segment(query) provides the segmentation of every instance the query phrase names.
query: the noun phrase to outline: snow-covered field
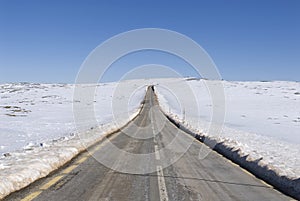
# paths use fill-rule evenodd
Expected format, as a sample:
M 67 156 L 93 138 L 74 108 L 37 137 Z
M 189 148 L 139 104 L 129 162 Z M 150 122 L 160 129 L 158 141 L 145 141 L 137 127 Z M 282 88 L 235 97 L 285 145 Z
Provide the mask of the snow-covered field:
M 73 97 L 74 85 L 62 84 L 2 84 L 0 87 L 0 140 L 0 155 L 23 148 L 27 149 L 31 146 L 38 146 L 42 143 L 55 139 L 72 137 L 76 129 L 73 116 Z M 119 98 L 120 94 L 114 95 L 114 92 L 117 87 L 117 83 L 108 83 L 106 84 L 98 84 L 95 96 L 95 112 L 96 118 L 99 124 L 105 124 L 109 123 L 117 116 L 124 112 L 132 112 L 138 107 L 144 96 L 145 90 L 141 90 L 132 97 L 129 106 L 126 110 L 113 110 L 112 107 L 116 107 L 120 101 L 126 101 L 131 94 L 125 97 L 126 89 L 123 97 Z M 139 83 L 127 81 L 128 86 L 127 92 L 134 90 Z M 116 100 L 121 100 L 114 106 L 112 106 L 113 95 Z M 117 115 L 112 112 L 118 112 Z
M 0 84 L 0 198 L 27 185 L 37 179 L 42 177 L 62 165 L 90 144 L 98 140 L 107 133 L 126 123 L 137 114 L 140 108 L 140 104 L 145 94 L 146 85 L 154 84 L 160 104 L 163 110 L 189 127 L 213 138 L 239 151 L 243 155 L 248 155 L 249 160 L 258 160 L 280 175 L 293 179 L 300 178 L 300 82 L 235 82 L 221 81 L 224 88 L 226 113 L 222 133 L 208 133 L 210 126 L 215 127 L 210 122 L 213 107 L 210 93 L 207 89 L 207 85 L 214 85 L 214 81 L 175 78 L 171 79 L 141 80 L 124 81 L 122 84 L 112 83 L 98 84 L 93 103 L 97 125 L 87 124 L 86 130 L 78 131 L 74 122 L 73 111 L 73 104 L 81 101 L 72 99 L 75 85 L 63 84 Z M 189 89 L 195 94 L 196 101 L 190 96 Z M 83 88 L 94 87 L 91 85 L 82 85 Z
M 171 78 L 168 82 L 160 83 L 156 86 L 156 90 L 160 104 L 165 112 L 168 113 L 186 125 L 223 143 L 240 151 L 241 155 L 248 156 L 249 160 L 255 160 L 260 159 L 260 163 L 266 165 L 280 175 L 293 179 L 300 177 L 300 82 L 294 82 L 275 81 L 271 82 L 235 82 L 221 81 L 224 88 L 226 113 L 224 121 L 224 126 L 221 133 L 207 133 L 210 127 L 215 125 L 209 123 L 212 116 L 212 100 L 206 86 L 218 83 L 213 81 L 189 79 L 186 83 L 193 92 L 197 100 L 196 107 L 192 102 L 193 98 L 188 95 L 187 90 L 182 87 L 183 83 Z M 180 102 L 181 97 L 185 97 L 183 101 Z M 197 112 L 197 105 L 199 110 Z
M 98 141 L 106 134 L 126 124 L 132 118 L 137 115 L 146 90 L 143 79 L 134 81 L 125 81 L 121 83 L 109 83 L 97 85 L 93 103 L 95 112 L 96 126 L 88 118 L 85 131 L 80 124 L 80 129 L 75 125 L 73 115 L 73 103 L 79 103 L 79 100 L 73 99 L 73 93 L 75 85 L 59 84 L 4 84 L 0 85 L 0 152 L 0 199 L 11 192 L 18 190 L 38 179 L 45 176 L 65 163 L 88 146 Z M 96 85 L 80 85 L 85 91 Z M 85 111 L 85 105 L 82 106 Z

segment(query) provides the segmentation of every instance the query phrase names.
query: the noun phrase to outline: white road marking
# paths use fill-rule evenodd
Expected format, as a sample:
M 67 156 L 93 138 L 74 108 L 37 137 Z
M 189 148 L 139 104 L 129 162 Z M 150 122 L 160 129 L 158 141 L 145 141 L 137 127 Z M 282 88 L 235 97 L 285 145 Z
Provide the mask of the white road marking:
M 99 201 L 110 201 L 110 198 L 106 197 L 107 198 L 100 198 Z
M 157 166 L 158 180 L 158 186 L 159 190 L 160 198 L 161 201 L 167 201 L 169 200 L 168 197 L 166 186 L 163 173 L 163 170 L 161 166 Z
M 200 193 L 197 193 L 197 199 L 198 201 L 202 201 L 203 199 Z
M 157 145 L 154 145 L 155 152 L 155 156 L 156 160 L 160 160 L 160 157 L 158 147 Z
M 157 142 L 155 138 L 156 134 L 155 129 L 155 125 L 154 127 L 155 122 L 153 116 L 153 111 L 151 108 L 150 113 L 151 125 L 153 136 L 153 140 L 156 145 Z

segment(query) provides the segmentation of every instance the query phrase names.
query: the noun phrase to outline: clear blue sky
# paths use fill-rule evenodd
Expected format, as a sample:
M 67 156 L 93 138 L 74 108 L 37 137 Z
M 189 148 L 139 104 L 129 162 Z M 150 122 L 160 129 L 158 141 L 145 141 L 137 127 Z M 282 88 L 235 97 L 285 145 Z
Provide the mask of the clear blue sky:
M 133 29 L 142 28 L 161 28 L 173 30 L 186 35 L 196 41 L 208 52 L 215 62 L 223 78 L 229 80 L 293 80 L 300 81 L 300 1 L 296 0 L 268 1 L 261 0 L 237 1 L 138 1 L 113 1 L 40 0 L 0 0 L 0 82 L 74 82 L 78 69 L 85 58 L 94 48 L 107 39 L 119 33 Z M 129 70 L 120 65 L 110 72 L 107 77 L 107 81 L 118 79 L 122 71 Z M 137 57 L 146 64 L 152 61 L 158 62 L 164 56 L 159 56 L 156 53 L 149 57 L 141 56 Z M 180 68 L 174 64 L 174 69 L 185 75 L 193 75 L 192 71 L 185 67 Z

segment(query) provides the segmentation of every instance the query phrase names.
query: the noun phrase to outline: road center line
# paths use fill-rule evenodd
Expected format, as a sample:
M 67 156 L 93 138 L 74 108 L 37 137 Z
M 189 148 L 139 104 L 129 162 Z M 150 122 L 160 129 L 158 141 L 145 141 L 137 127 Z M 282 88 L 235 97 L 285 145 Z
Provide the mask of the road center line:
M 167 201 L 169 200 L 168 197 L 166 186 L 163 173 L 163 170 L 161 166 L 157 166 L 158 180 L 158 186 L 159 190 L 160 198 L 161 201 Z
M 150 112 L 151 126 L 153 135 L 153 139 L 154 143 L 158 143 L 157 142 L 155 138 L 156 132 L 155 133 L 154 121 L 153 114 L 153 110 L 150 110 Z
M 160 160 L 160 157 L 158 147 L 157 145 L 154 145 L 155 152 L 155 156 L 156 160 Z

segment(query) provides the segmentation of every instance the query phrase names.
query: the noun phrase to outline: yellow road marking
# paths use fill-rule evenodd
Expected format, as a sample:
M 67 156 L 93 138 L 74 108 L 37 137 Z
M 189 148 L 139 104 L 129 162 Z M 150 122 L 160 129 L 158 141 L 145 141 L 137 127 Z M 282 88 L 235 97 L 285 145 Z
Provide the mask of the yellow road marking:
M 30 201 L 37 197 L 42 191 L 37 191 L 35 192 L 34 192 L 28 195 L 24 198 L 20 201 Z
M 89 150 L 90 155 L 92 155 L 102 147 L 99 146 L 94 149 L 90 151 Z
M 69 173 L 77 167 L 78 167 L 78 164 L 82 163 L 86 160 L 93 154 L 97 151 L 103 146 L 107 143 L 108 139 L 101 143 L 94 149 L 92 151 L 85 154 L 78 160 L 72 165 L 63 170 L 62 173 L 64 175 L 60 175 L 55 177 L 45 184 L 39 188 L 40 190 L 34 192 L 28 195 L 20 201 L 30 201 L 34 199 L 38 196 L 45 190 L 49 188 L 55 184 L 60 180 L 67 174 Z M 119 135 L 113 135 L 110 140 L 111 140 L 117 137 Z
M 57 176 L 55 177 L 47 183 L 43 185 L 40 189 L 41 190 L 46 190 L 47 189 L 59 181 L 63 176 L 64 175 L 59 175 L 61 176 Z
M 70 166 L 63 171 L 62 173 L 64 174 L 68 174 L 69 173 L 77 167 L 79 166 L 77 165 L 72 165 Z
M 95 150 L 89 151 L 89 156 L 93 155 L 97 150 L 96 148 Z
M 220 153 L 218 153 L 224 160 L 228 161 L 231 165 L 241 168 L 239 165 L 233 162 L 224 156 L 219 154 Z M 216 153 L 217 153 L 217 152 L 216 151 Z M 243 168 L 242 167 L 242 169 L 243 169 Z
M 36 191 L 28 195 L 20 201 L 30 201 L 32 200 L 41 194 L 43 190 L 45 190 L 49 188 L 55 184 L 61 179 L 65 176 L 64 175 L 60 175 L 55 177 L 41 187 L 39 191 Z M 105 141 L 99 145 L 92 151 L 91 152 L 86 154 L 81 158 L 75 162 L 75 165 L 72 165 L 63 170 L 62 174 L 67 174 L 69 173 L 77 167 L 78 167 L 78 164 L 82 163 L 86 160 L 94 153 L 100 149 L 105 143 L 104 143 Z M 110 140 L 114 139 L 117 135 L 113 135 Z
M 269 187 L 270 188 L 274 188 L 274 187 L 264 181 L 260 179 L 258 179 L 262 182 L 261 183 Z
M 88 157 L 86 156 L 84 157 L 83 157 L 76 162 L 76 164 L 78 164 L 82 163 L 86 160 L 87 160 Z
M 245 173 L 254 178 L 256 178 L 254 175 L 247 170 L 241 167 L 239 168 Z M 261 181 L 262 181 L 262 180 L 261 179 Z

